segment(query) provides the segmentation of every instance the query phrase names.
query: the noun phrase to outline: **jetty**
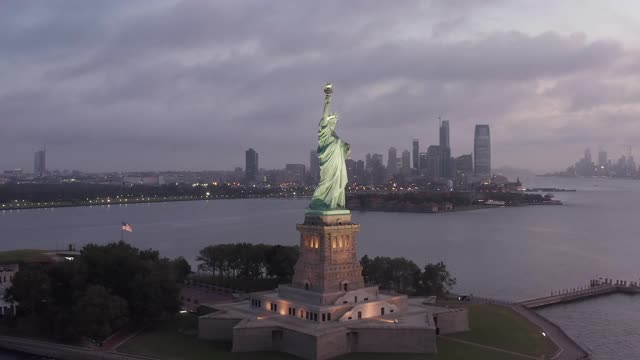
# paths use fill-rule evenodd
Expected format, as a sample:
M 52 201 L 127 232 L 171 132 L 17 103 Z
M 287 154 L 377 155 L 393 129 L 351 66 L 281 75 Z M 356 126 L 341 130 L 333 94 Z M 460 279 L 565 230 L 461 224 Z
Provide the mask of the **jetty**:
M 548 296 L 527 300 L 518 304 L 530 309 L 535 309 L 558 304 L 574 302 L 590 298 L 619 293 L 630 294 L 640 294 L 640 285 L 638 282 L 622 280 L 614 280 L 606 278 L 607 279 L 595 279 L 591 280 L 588 286 L 579 287 L 570 289 L 563 289 L 559 291 L 554 291 Z

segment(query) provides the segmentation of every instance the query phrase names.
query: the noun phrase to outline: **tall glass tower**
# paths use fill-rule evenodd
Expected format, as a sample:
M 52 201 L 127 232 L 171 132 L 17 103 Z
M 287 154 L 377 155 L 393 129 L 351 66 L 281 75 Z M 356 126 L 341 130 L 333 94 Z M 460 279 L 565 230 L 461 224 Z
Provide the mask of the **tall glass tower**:
M 491 176 L 491 157 L 490 134 L 489 125 L 475 125 L 474 146 L 474 173 L 478 176 Z

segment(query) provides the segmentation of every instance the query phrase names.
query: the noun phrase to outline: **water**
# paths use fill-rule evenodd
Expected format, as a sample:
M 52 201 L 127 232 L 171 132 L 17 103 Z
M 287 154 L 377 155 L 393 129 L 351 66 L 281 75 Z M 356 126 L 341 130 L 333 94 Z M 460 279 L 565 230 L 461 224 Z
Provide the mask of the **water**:
M 539 206 L 479 210 L 439 214 L 424 214 L 357 212 L 353 214 L 354 220 L 362 225 L 357 247 L 360 255 L 404 256 L 420 264 L 443 260 L 458 280 L 457 291 L 510 300 L 519 300 L 546 295 L 551 291 L 585 285 L 595 276 L 636 281 L 640 276 L 637 255 L 640 251 L 640 244 L 637 240 L 637 207 L 640 202 L 640 181 L 599 179 L 524 178 L 525 185 L 540 187 L 560 187 L 578 189 L 575 193 L 557 193 L 556 198 L 565 202 L 566 206 Z M 141 248 L 155 248 L 168 257 L 183 256 L 194 263 L 198 250 L 210 244 L 233 242 L 260 242 L 272 244 L 295 244 L 299 241 L 294 223 L 302 221 L 307 201 L 301 200 L 227 200 L 8 211 L 0 212 L 0 249 L 65 247 L 69 242 L 79 247 L 87 243 L 104 243 L 120 239 L 120 222 L 125 221 L 133 225 L 134 233 L 125 235 L 125 240 Z M 573 312 L 560 311 L 554 308 L 544 310 L 550 319 L 559 323 L 584 346 L 593 349 L 596 358 L 605 359 L 609 351 L 601 340 L 614 333 L 599 323 L 594 313 L 605 314 L 613 326 L 628 324 L 625 333 L 634 334 L 634 321 L 624 322 L 631 317 L 618 319 L 616 311 L 609 311 L 612 306 L 620 309 L 615 296 L 568 306 Z M 618 352 L 628 348 L 640 353 L 640 346 L 633 334 L 627 337 L 616 335 L 609 344 L 621 341 L 627 346 L 612 346 Z M 640 304 L 640 297 L 630 298 L 627 311 L 634 312 L 633 304 Z M 600 354 L 599 347 L 608 350 Z M 576 318 L 570 322 L 569 313 Z
M 577 342 L 586 350 L 593 353 L 593 359 L 604 360 L 638 359 L 640 350 L 640 297 L 621 294 L 617 294 L 606 297 L 596 298 L 574 303 L 554 306 L 538 310 L 542 315 L 553 321 L 562 328 Z

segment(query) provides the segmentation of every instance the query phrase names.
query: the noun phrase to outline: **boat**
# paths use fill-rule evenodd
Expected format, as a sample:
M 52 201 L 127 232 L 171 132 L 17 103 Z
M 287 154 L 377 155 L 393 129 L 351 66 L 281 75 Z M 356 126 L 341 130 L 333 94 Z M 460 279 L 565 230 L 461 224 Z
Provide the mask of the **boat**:
M 505 206 L 505 202 L 503 201 L 492 200 L 488 200 L 484 203 L 487 205 L 498 206 Z

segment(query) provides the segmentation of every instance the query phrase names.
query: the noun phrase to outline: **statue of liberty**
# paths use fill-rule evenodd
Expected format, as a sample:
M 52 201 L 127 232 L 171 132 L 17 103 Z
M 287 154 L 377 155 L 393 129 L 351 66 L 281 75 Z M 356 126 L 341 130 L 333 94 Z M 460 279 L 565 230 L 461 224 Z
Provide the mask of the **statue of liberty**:
M 345 210 L 345 188 L 348 181 L 345 160 L 350 157 L 351 150 L 350 145 L 339 138 L 335 131 L 336 125 L 340 115 L 336 113 L 330 113 L 330 105 L 333 91 L 331 83 L 327 83 L 324 89 L 325 97 L 325 104 L 322 119 L 320 120 L 318 132 L 318 143 L 317 154 L 319 159 L 320 171 L 320 180 L 319 184 L 315 190 L 310 206 L 310 210 Z

